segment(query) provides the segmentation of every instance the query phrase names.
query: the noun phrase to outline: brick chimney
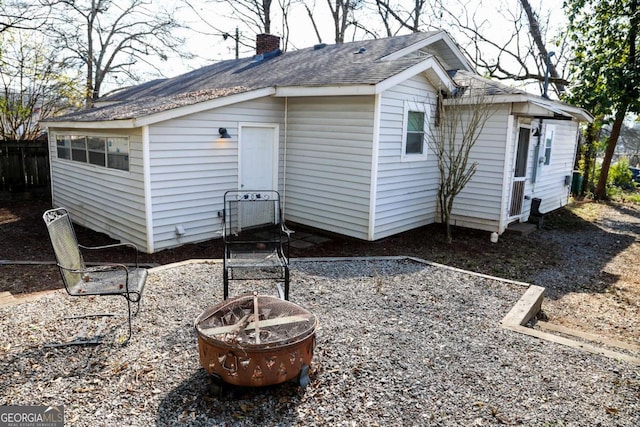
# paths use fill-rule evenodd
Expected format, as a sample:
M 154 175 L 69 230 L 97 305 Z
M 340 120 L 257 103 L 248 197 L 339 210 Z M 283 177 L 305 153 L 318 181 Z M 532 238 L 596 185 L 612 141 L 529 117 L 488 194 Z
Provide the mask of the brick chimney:
M 258 34 L 256 40 L 256 55 L 267 53 L 275 50 L 279 48 L 280 41 L 280 37 L 275 35 L 267 34 Z

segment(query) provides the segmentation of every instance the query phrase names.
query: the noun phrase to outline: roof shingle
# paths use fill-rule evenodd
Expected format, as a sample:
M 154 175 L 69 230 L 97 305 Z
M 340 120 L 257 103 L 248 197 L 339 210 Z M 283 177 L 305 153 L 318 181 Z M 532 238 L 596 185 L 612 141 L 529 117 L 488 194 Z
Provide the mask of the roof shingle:
M 239 93 L 270 87 L 308 86 L 375 85 L 426 59 L 423 57 L 405 57 L 393 60 L 382 60 L 385 56 L 432 36 L 438 32 L 428 32 L 339 44 L 314 47 L 273 55 L 266 55 L 262 61 L 249 58 L 221 61 L 172 78 L 159 79 L 119 91 L 109 96 L 100 99 L 103 105 L 69 114 L 47 121 L 101 121 L 133 119 L 168 110 Z

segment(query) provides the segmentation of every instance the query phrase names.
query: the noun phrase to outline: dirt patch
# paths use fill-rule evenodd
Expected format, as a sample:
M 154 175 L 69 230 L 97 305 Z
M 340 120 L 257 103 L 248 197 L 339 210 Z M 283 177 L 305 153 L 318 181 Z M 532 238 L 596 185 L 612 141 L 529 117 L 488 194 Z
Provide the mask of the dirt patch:
M 640 211 L 633 205 L 586 203 L 576 203 L 546 216 L 543 229 L 526 236 L 506 232 L 495 244 L 490 242 L 489 233 L 461 228 L 454 228 L 453 243 L 446 245 L 440 225 L 434 224 L 373 242 L 367 242 L 288 224 L 294 231 L 319 233 L 330 240 L 306 249 L 291 248 L 291 257 L 411 256 L 481 273 L 539 285 L 548 289 L 543 309 L 550 321 L 640 345 L 640 327 L 634 319 L 640 318 L 640 267 L 637 262 L 640 257 L 640 246 L 637 242 L 640 231 Z M 0 200 L 0 235 L 2 239 L 0 250 L 0 292 L 7 291 L 16 296 L 28 293 L 63 287 L 58 272 L 53 264 L 9 264 L 6 260 L 26 262 L 52 262 L 54 258 L 42 219 L 42 213 L 51 206 L 47 193 L 22 200 Z M 222 258 L 222 240 L 216 239 L 196 244 L 190 244 L 152 254 L 141 254 L 140 262 L 144 264 L 164 264 L 197 258 Z M 77 226 L 76 231 L 79 243 L 92 246 L 114 243 L 108 236 Z M 126 261 L 121 251 L 102 252 L 100 259 L 85 258 L 87 262 Z

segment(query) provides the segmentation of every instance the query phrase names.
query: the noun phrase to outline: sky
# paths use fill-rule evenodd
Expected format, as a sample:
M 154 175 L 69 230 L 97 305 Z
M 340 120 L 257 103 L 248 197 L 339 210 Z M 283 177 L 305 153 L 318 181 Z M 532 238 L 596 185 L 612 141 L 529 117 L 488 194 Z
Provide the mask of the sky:
M 187 23 L 190 28 L 181 30 L 178 34 L 186 39 L 185 49 L 196 56 L 192 59 L 185 60 L 175 57 L 166 62 L 154 62 L 164 77 L 172 77 L 209 64 L 215 61 L 235 58 L 235 41 L 231 38 L 223 39 L 221 32 L 227 32 L 234 36 L 236 26 L 242 27 L 230 15 L 230 10 L 219 4 L 213 5 L 209 2 L 200 0 L 191 1 L 209 22 L 215 23 L 216 31 L 204 23 L 194 13 L 184 10 L 177 18 Z M 292 8 L 289 50 L 313 46 L 318 40 L 312 27 L 311 22 L 304 9 L 300 7 Z M 517 7 L 519 0 L 484 0 L 486 5 L 478 12 L 479 20 L 484 21 L 488 32 L 497 39 L 503 38 L 505 25 L 504 21 L 496 11 L 498 7 L 513 9 Z M 314 17 L 319 26 L 324 43 L 334 43 L 333 21 L 329 13 L 328 7 L 324 0 L 316 0 Z M 530 0 L 534 8 L 541 10 L 542 14 L 550 13 L 552 28 L 557 28 L 565 20 L 561 0 Z M 282 36 L 281 20 L 276 18 L 272 24 L 272 33 Z M 241 30 L 241 39 L 254 47 L 253 35 Z M 143 82 L 160 76 L 153 69 L 143 73 Z M 253 48 L 240 47 L 240 57 L 247 57 L 253 53 Z M 361 22 L 371 29 L 373 24 L 366 24 L 366 16 Z M 273 2 L 272 9 L 278 9 L 277 2 Z M 471 0 L 469 4 L 478 4 L 477 0 Z

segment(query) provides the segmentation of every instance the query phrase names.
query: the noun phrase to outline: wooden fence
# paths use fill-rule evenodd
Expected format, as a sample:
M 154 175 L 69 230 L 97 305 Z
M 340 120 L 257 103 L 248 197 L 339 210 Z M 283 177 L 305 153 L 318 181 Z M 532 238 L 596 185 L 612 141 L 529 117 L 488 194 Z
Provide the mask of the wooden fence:
M 49 186 L 50 180 L 49 157 L 48 147 L 46 141 L 23 141 L 19 142 L 9 141 L 0 141 L 0 190 L 13 192 L 26 191 L 33 187 L 38 187 Z

